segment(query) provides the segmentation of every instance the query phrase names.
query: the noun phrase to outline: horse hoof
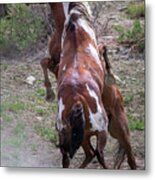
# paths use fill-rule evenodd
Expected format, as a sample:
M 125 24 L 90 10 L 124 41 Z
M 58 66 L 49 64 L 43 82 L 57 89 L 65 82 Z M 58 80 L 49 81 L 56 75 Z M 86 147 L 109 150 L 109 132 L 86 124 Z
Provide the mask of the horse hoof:
M 52 91 L 46 95 L 46 100 L 47 102 L 51 102 L 54 101 L 55 97 L 55 95 L 53 91 Z

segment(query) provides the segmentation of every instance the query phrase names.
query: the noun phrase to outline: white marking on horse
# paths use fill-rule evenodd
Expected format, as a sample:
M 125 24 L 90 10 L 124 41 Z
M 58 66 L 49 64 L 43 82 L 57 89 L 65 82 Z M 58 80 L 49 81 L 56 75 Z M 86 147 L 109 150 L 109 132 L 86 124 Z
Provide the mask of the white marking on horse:
M 88 54 L 93 56 L 96 61 L 99 65 L 102 70 L 102 65 L 100 59 L 99 58 L 99 54 L 96 48 L 91 44 L 89 44 L 87 48 L 86 47 L 85 52 L 89 53 Z
M 99 131 L 107 130 L 106 119 L 102 119 L 104 118 L 102 109 L 99 103 L 99 101 L 98 97 L 93 89 L 92 91 L 88 85 L 87 83 L 86 85 L 87 91 L 88 91 L 90 96 L 94 98 L 96 101 L 97 108 L 97 112 L 96 113 L 92 113 L 89 107 L 89 116 L 92 127 L 93 132 L 94 131 L 98 130 Z
M 83 2 L 83 4 L 86 8 L 89 15 L 92 16 L 92 13 L 89 5 L 88 2 Z
M 85 19 L 79 18 L 77 21 L 79 26 L 83 28 L 82 29 L 91 37 L 89 38 L 92 38 L 95 44 L 97 44 L 96 37 L 94 31 L 89 25 L 87 21 Z
M 70 12 L 70 15 L 75 14 L 80 15 L 81 13 L 77 10 L 73 8 Z
M 62 117 L 62 114 L 65 108 L 65 104 L 64 106 L 63 102 L 61 97 L 58 104 L 59 109 L 58 114 L 56 125 L 57 125 L 57 128 L 60 132 L 63 128 Z
M 69 21 L 70 17 L 68 14 L 69 4 L 69 2 L 65 2 L 64 1 L 63 6 L 65 17 L 64 28 L 62 33 L 61 44 L 61 49 L 63 49 L 64 40 L 66 35 L 66 28 L 65 28 Z
M 64 65 L 62 70 L 65 71 L 66 69 L 66 64 Z

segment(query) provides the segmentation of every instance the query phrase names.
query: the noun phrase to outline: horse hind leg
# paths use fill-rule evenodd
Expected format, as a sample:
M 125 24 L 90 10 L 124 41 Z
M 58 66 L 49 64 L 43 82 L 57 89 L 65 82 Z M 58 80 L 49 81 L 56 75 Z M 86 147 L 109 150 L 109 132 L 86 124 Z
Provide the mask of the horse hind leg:
M 115 160 L 114 167 L 115 169 L 119 169 L 124 159 L 126 153 L 128 159 L 128 163 L 131 169 L 136 169 L 136 164 L 135 159 L 133 154 L 131 145 L 130 141 L 130 137 L 129 130 L 126 119 L 126 117 L 123 113 L 122 116 L 119 116 L 119 121 L 118 119 L 116 120 L 113 118 L 111 118 L 109 126 L 110 127 L 109 129 L 111 136 L 118 140 L 119 146 L 119 150 L 117 154 L 117 156 Z M 117 128 L 117 132 L 116 130 Z
M 68 168 L 70 164 L 69 158 L 67 152 L 65 152 L 65 151 L 61 149 L 62 157 L 62 164 L 63 168 Z
M 98 132 L 97 137 L 97 145 L 96 152 L 97 158 L 99 162 L 105 170 L 106 168 L 107 170 L 107 167 L 105 163 L 104 158 L 103 150 L 106 144 L 107 136 L 106 132 L 104 131 L 100 132 Z
M 131 169 L 136 169 L 136 164 L 134 156 L 132 150 L 130 142 L 129 137 L 125 135 L 124 137 L 120 138 L 119 139 L 121 146 L 123 146 L 124 149 L 127 155 L 128 163 Z
M 55 98 L 55 95 L 51 87 L 51 85 L 48 74 L 48 69 L 50 69 L 49 65 L 51 60 L 50 58 L 45 58 L 41 60 L 40 63 L 43 71 L 44 77 L 44 84 L 46 88 L 46 100 L 49 101 L 51 100 L 52 102 Z
M 86 137 L 82 144 L 82 147 L 85 153 L 85 157 L 86 156 L 84 161 L 83 162 L 80 166 L 79 168 L 85 168 L 92 160 L 95 156 L 95 151 L 90 142 L 90 138 L 86 139 Z
M 121 165 L 124 160 L 125 156 L 126 152 L 125 154 L 125 149 L 121 146 L 119 142 L 118 143 L 118 150 L 114 156 L 114 164 L 113 168 L 116 169 L 120 169 Z

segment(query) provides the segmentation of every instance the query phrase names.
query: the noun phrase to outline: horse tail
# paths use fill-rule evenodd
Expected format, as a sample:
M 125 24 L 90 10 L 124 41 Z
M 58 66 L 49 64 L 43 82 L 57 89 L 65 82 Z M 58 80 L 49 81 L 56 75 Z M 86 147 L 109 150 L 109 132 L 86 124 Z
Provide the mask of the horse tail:
M 83 106 L 81 102 L 79 101 L 77 102 L 75 103 L 77 104 L 74 104 L 70 113 L 69 118 L 70 123 L 72 130 L 71 139 L 70 150 L 69 152 L 70 158 L 74 158 L 73 157 L 75 153 L 78 149 L 82 143 L 84 136 L 85 121 L 84 116 Z

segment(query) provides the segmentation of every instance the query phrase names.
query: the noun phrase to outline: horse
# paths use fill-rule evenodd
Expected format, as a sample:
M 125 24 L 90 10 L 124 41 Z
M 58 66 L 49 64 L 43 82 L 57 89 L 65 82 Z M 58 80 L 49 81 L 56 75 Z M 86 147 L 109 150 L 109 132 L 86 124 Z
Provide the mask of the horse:
M 66 14 L 66 19 L 62 36 L 61 49 L 61 54 L 58 72 L 57 86 L 58 92 L 58 115 L 56 123 L 56 127 L 58 132 L 59 138 L 59 145 L 62 156 L 62 164 L 63 168 L 68 168 L 70 164 L 70 158 L 72 158 L 81 145 L 85 153 L 85 159 L 79 168 L 85 168 L 91 161 L 95 155 L 102 167 L 106 169 L 107 167 L 105 163 L 104 158 L 103 150 L 105 146 L 107 138 L 107 132 L 108 120 L 102 101 L 102 94 L 104 83 L 104 77 L 103 68 L 101 62 L 99 58 L 99 53 L 97 45 L 94 31 L 92 27 L 90 10 L 88 5 L 83 2 L 71 2 L 66 4 L 67 9 Z M 97 140 L 96 145 L 96 151 L 91 144 L 90 139 L 92 136 L 96 136 Z
M 108 131 L 110 132 L 111 136 L 117 139 L 119 146 L 119 150 L 116 156 L 114 165 L 113 169 L 119 169 L 124 159 L 126 153 L 127 154 L 129 163 L 128 163 L 131 168 L 132 169 L 136 169 L 136 164 L 132 150 L 130 140 L 130 133 L 129 131 L 127 119 L 124 109 L 123 99 L 121 93 L 119 89 L 116 85 L 110 85 L 105 82 L 104 84 L 104 88 L 102 94 L 102 99 L 104 106 L 105 104 L 105 109 L 108 115 L 109 120 Z M 60 59 L 61 48 L 61 44 L 60 40 L 61 38 L 64 25 L 65 18 L 65 14 L 67 14 L 67 3 L 63 5 L 62 3 L 51 3 L 50 6 L 53 13 L 54 18 L 56 22 L 56 31 L 54 35 L 53 35 L 49 44 L 49 54 L 51 54 L 51 58 L 45 58 L 45 59 L 41 61 L 42 66 L 44 71 L 47 72 L 48 67 L 50 71 L 54 73 L 57 78 L 58 74 L 58 66 Z M 101 44 L 98 45 L 99 50 L 101 63 L 103 63 L 103 67 L 106 78 L 108 74 L 112 74 L 111 71 L 111 67 L 107 54 L 107 49 L 105 45 Z M 45 82 L 47 89 L 47 94 L 46 99 L 50 99 L 52 94 L 51 86 L 50 82 L 48 78 L 48 74 L 44 72 L 45 76 Z M 125 135 L 120 135 L 121 133 L 120 132 Z M 52 58 L 52 57 L 56 57 L 57 58 Z M 56 12 L 60 12 L 59 14 Z M 104 60 L 105 64 L 103 62 Z
M 44 84 L 46 88 L 46 100 L 49 101 L 53 101 L 55 97 L 55 95 L 51 87 L 52 87 L 48 74 L 48 70 L 52 72 L 55 76 L 57 78 L 59 62 L 60 61 L 61 45 L 61 39 L 64 26 L 65 18 L 65 14 L 67 14 L 67 4 L 59 3 L 49 3 L 50 8 L 55 22 L 56 28 L 55 32 L 51 34 L 48 45 L 48 57 L 43 58 L 40 62 L 43 71 L 44 77 Z M 108 59 L 106 55 L 108 53 L 104 53 L 105 57 L 105 59 L 104 57 L 106 67 L 108 74 L 112 74 L 110 70 L 111 67 Z M 104 46 L 104 51 L 106 51 L 106 46 Z M 101 47 L 103 47 L 102 45 Z
M 56 30 L 53 35 L 52 33 L 49 41 L 48 50 L 49 56 L 42 59 L 40 62 L 43 71 L 44 77 L 44 84 L 46 88 L 46 99 L 47 101 L 54 100 L 55 96 L 55 95 L 51 87 L 51 85 L 48 74 L 48 68 L 57 78 L 58 65 L 60 60 L 61 46 L 61 39 L 62 33 L 64 26 L 65 17 L 62 3 L 49 3 L 51 10 L 52 14 L 53 12 L 54 21 L 55 19 Z
M 134 155 L 132 150 L 130 136 L 130 131 L 128 125 L 128 120 L 125 112 L 123 98 L 119 89 L 117 85 L 113 84 L 108 85 L 105 81 L 103 92 L 102 95 L 102 101 L 104 105 L 109 121 L 108 130 L 110 134 L 113 138 L 117 139 L 118 145 L 118 150 L 115 156 L 115 160 L 113 168 L 116 169 L 120 169 L 122 163 L 125 157 L 125 155 L 127 155 L 128 163 L 131 169 L 136 169 L 136 163 Z M 106 61 L 109 62 L 109 60 L 107 54 L 107 50 L 105 45 L 104 44 L 100 44 L 99 46 L 100 58 L 103 62 L 104 59 L 108 59 Z M 109 64 L 105 65 L 103 65 L 105 76 L 106 77 L 108 73 L 110 73 L 111 65 Z

